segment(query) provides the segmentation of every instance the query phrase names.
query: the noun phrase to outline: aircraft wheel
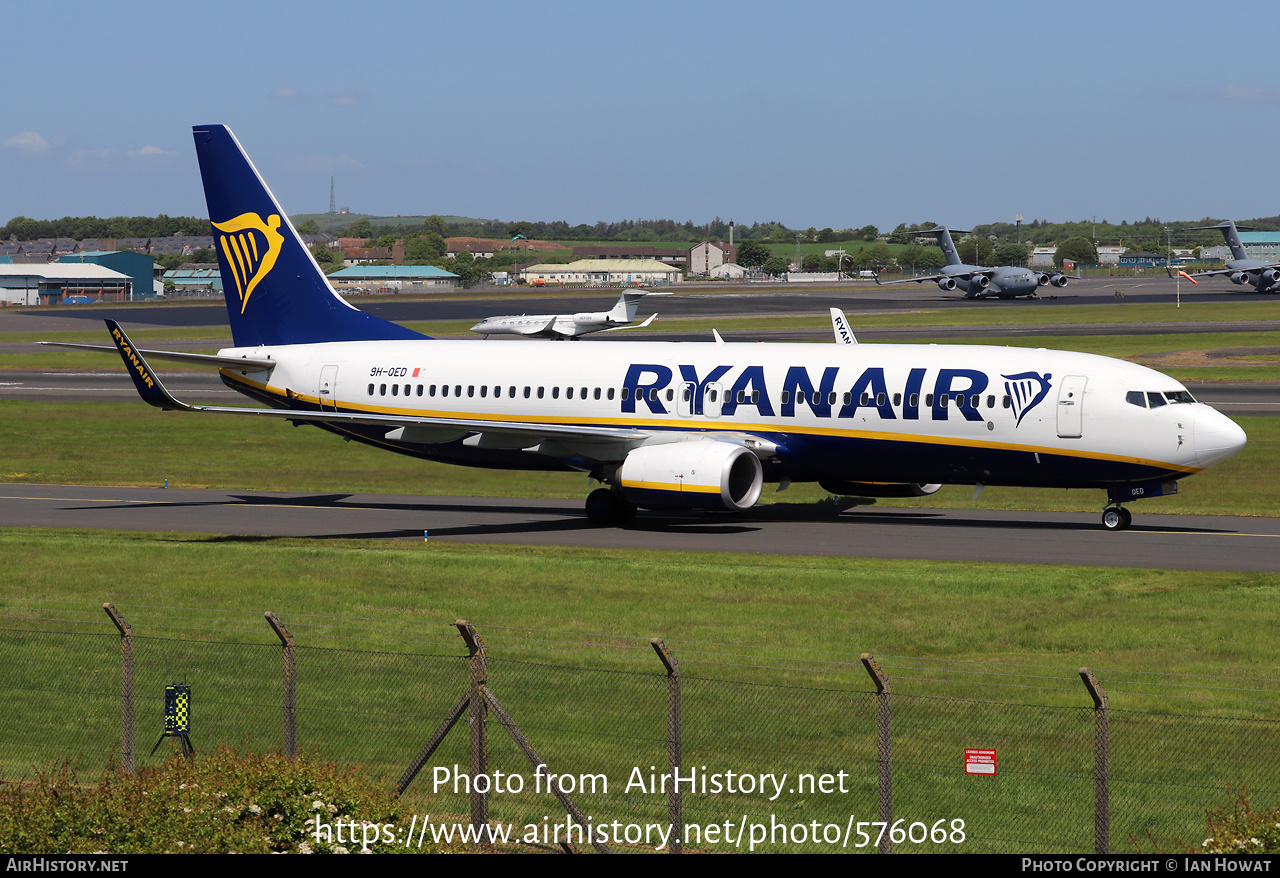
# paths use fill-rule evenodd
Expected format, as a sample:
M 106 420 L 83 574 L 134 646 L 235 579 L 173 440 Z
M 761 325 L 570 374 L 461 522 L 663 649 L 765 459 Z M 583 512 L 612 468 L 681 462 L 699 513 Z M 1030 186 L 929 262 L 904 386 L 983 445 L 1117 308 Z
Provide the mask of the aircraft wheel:
M 585 504 L 585 509 L 588 520 L 594 524 L 604 526 L 622 524 L 626 523 L 633 519 L 636 513 L 636 507 L 627 502 L 613 491 L 606 488 L 600 488 L 590 493 Z
M 1102 523 L 1104 528 L 1109 531 L 1121 531 L 1126 529 L 1130 526 L 1132 519 L 1131 513 L 1126 509 L 1122 507 L 1109 507 L 1103 512 L 1102 519 Z

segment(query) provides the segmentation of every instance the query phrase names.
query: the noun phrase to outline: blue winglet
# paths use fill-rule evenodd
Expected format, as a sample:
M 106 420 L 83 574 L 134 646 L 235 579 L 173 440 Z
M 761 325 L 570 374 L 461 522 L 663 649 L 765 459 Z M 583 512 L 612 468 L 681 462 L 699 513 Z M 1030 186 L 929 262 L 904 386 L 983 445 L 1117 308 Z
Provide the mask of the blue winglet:
M 117 322 L 106 318 L 106 325 L 138 392 L 144 401 L 153 406 L 167 410 L 174 409 L 186 410 L 188 406 L 179 402 L 169 394 L 144 358 L 137 350 Z

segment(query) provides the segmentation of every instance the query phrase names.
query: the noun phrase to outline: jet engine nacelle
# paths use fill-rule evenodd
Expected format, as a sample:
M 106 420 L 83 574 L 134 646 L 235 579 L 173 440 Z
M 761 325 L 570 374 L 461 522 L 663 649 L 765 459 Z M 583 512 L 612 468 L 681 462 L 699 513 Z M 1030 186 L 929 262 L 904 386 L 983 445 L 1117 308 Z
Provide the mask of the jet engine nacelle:
M 1066 287 L 1068 282 L 1068 276 L 1061 274 L 1057 274 L 1051 280 L 1052 284 L 1057 287 Z
M 1280 270 L 1270 268 L 1268 269 L 1264 269 L 1260 274 L 1261 280 L 1268 284 L 1274 283 L 1278 280 L 1280 280 Z
M 821 481 L 820 486 L 831 494 L 877 497 L 918 497 L 930 495 L 940 490 L 941 484 L 899 483 L 875 483 L 840 481 Z
M 762 467 L 756 455 L 742 446 L 708 439 L 699 439 L 668 444 L 640 447 L 630 452 L 618 470 L 616 480 L 627 500 L 639 507 L 654 509 L 695 509 L 740 511 L 752 507 L 759 500 L 763 482 Z
M 937 285 L 941 290 L 947 292 L 956 290 L 956 283 L 954 279 L 950 277 L 937 279 Z
M 1045 273 L 1041 273 L 1037 275 L 1037 282 L 1038 286 L 1046 286 L 1051 282 L 1051 278 L 1049 274 Z
M 608 312 L 581 312 L 573 315 L 573 323 L 577 326 L 593 326 L 606 324 L 608 321 Z
M 979 289 L 984 290 L 988 288 L 990 284 L 990 278 L 984 274 L 979 274 L 971 277 L 969 281 L 971 289 L 975 287 Z
M 1235 284 L 1240 285 L 1249 283 L 1249 279 L 1247 274 L 1243 272 L 1233 272 L 1230 276 L 1231 282 Z

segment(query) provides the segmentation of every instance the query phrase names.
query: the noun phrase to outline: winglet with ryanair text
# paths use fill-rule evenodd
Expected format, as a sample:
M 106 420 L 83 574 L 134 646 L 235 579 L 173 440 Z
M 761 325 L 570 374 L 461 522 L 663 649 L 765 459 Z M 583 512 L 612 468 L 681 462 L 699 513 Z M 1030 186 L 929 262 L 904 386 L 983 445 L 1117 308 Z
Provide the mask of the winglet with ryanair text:
M 170 395 L 142 355 L 134 346 L 117 322 L 107 318 L 105 322 L 114 343 L 137 390 L 144 401 L 153 406 L 166 410 L 193 410 L 192 408 L 178 401 Z

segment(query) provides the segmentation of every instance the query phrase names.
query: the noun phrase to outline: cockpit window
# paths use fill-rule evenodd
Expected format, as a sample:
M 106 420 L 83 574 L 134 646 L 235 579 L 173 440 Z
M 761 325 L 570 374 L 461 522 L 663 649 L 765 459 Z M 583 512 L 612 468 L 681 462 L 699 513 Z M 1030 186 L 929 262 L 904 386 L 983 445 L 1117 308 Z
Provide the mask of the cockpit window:
M 1140 391 L 1129 391 L 1126 395 L 1126 402 L 1129 404 L 1144 408 L 1146 408 L 1146 395 Z
M 1166 391 L 1164 395 L 1170 403 L 1175 404 L 1192 403 L 1197 402 L 1187 390 L 1180 391 Z
M 1162 394 L 1158 392 L 1147 392 L 1148 403 L 1151 408 L 1156 408 L 1167 404 Z

